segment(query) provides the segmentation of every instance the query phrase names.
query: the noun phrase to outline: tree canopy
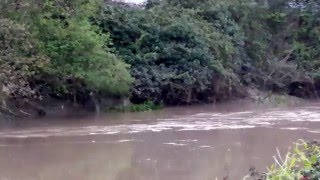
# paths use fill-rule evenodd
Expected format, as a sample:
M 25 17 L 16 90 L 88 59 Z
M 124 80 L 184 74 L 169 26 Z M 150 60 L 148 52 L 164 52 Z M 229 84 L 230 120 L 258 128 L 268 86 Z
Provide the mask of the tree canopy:
M 0 45 L 1 84 L 3 93 L 9 96 L 24 96 L 47 95 L 74 101 L 87 100 L 92 92 L 99 94 L 101 98 L 108 96 L 128 96 L 133 103 L 154 102 L 175 105 L 217 101 L 236 96 L 245 96 L 247 87 L 284 93 L 304 97 L 316 97 L 320 88 L 319 58 L 320 46 L 319 16 L 320 2 L 313 0 L 203 0 L 148 0 L 143 7 L 135 6 L 125 6 L 120 3 L 113 3 L 96 0 L 29 0 L 23 1 L 8 0 L 0 2 L 0 40 L 4 43 Z

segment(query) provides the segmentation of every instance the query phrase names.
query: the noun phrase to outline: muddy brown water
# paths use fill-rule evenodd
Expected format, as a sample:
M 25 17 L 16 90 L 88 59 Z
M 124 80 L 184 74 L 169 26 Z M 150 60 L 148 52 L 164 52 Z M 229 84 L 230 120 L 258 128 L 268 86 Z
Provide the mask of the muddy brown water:
M 273 161 L 272 156 L 276 154 L 276 147 L 284 154 L 295 140 L 302 139 L 320 139 L 320 102 L 309 102 L 302 105 L 291 107 L 269 107 L 240 101 L 216 105 L 194 106 L 164 109 L 160 111 L 140 113 L 108 114 L 98 118 L 23 121 L 2 125 L 0 132 L 0 180 L 209 180 L 222 179 L 227 176 L 232 180 L 242 179 L 248 172 L 249 168 L 253 166 L 264 172 Z

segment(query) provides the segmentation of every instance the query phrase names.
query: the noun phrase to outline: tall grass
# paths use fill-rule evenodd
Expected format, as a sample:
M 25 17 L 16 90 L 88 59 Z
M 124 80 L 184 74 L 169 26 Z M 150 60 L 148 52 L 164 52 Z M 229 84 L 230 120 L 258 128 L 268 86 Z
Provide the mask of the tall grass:
M 320 145 L 315 142 L 311 143 L 307 143 L 307 142 L 303 140 L 298 140 L 300 141 L 296 142 L 293 149 L 289 149 L 289 152 L 283 157 L 277 148 L 277 153 L 274 157 L 275 163 L 270 166 L 262 179 L 260 177 L 257 179 L 270 180 L 320 180 Z M 243 179 L 253 178 L 248 176 Z

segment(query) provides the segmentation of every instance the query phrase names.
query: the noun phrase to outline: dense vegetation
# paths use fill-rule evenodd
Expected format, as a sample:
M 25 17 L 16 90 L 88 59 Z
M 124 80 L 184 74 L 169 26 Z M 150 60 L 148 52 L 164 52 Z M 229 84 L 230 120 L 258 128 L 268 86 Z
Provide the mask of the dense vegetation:
M 102 33 L 97 26 L 93 25 L 91 19 L 94 18 L 99 7 L 96 1 L 79 0 L 69 1 L 54 1 L 50 0 L 40 1 L 30 1 L 1 1 L 1 11 L 0 15 L 1 21 L 0 37 L 1 43 L 1 73 L 3 77 L 1 84 L 3 89 L 8 94 L 2 98 L 30 99 L 33 98 L 52 97 L 70 100 L 80 103 L 84 103 L 90 99 L 92 94 L 101 94 L 109 96 L 122 96 L 128 94 L 128 92 L 132 79 L 127 69 L 129 67 L 122 60 L 112 53 L 108 46 L 111 42 L 108 33 Z
M 104 99 L 128 97 L 132 103 L 139 104 L 151 103 L 172 105 L 219 101 L 232 97 L 243 97 L 247 95 L 247 89 L 252 88 L 310 98 L 317 97 L 320 91 L 320 18 L 320 3 L 315 0 L 195 0 L 148 0 L 144 6 L 133 6 L 95 0 L 6 0 L 0 2 L 0 36 L 1 96 L 4 108 L 8 99 L 25 100 L 32 100 L 50 97 L 66 100 L 82 104 L 92 101 L 103 104 Z
M 253 169 L 250 176 L 245 177 L 244 179 L 248 179 L 267 180 L 318 180 L 320 177 L 320 147 L 318 142 L 310 142 L 308 143 L 302 140 L 298 141 L 300 142 L 295 143 L 295 147 L 291 150 L 284 156 L 281 155 L 278 150 L 276 156 L 274 156 L 275 162 L 269 169 L 268 167 L 268 172 L 262 174 L 257 172 Z

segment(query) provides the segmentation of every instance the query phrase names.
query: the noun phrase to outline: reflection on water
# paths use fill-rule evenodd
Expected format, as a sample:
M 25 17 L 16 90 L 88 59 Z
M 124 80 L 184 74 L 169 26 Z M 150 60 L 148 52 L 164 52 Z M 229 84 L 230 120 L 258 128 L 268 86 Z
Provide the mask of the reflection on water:
M 100 119 L 34 121 L 27 121 L 23 122 L 4 128 L 0 131 L 0 179 L 17 180 L 60 179 L 91 180 L 156 180 L 160 179 L 177 180 L 210 180 L 227 176 L 231 179 L 241 179 L 248 171 L 250 167 L 254 166 L 263 171 L 271 162 L 277 146 L 284 154 L 293 141 L 301 138 L 312 139 L 319 138 L 320 130 L 320 103 L 310 103 L 301 107 L 269 108 L 239 102 L 230 104 L 198 106 L 190 107 L 171 108 L 155 112 L 107 115 Z

